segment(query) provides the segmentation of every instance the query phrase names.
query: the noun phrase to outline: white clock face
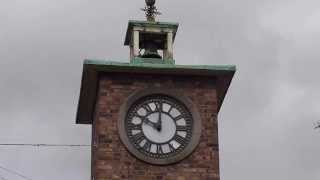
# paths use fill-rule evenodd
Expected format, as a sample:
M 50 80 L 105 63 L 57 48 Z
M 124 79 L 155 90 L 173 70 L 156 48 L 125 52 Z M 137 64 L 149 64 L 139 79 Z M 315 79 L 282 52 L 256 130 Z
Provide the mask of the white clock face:
M 192 135 L 193 122 L 192 115 L 183 103 L 173 98 L 162 95 L 152 95 L 143 98 L 134 103 L 129 109 L 125 122 L 125 130 L 130 142 L 138 151 L 151 158 L 158 159 L 163 159 L 175 156 L 185 149 L 185 148 L 190 142 Z
M 171 117 L 166 114 L 159 112 L 155 112 L 157 113 L 153 113 L 147 116 L 145 120 L 147 122 L 142 123 L 142 131 L 146 137 L 147 138 L 156 143 L 164 143 L 168 141 L 173 138 L 176 132 L 176 126 L 174 121 Z M 158 121 L 160 121 L 161 118 L 161 121 L 158 126 L 160 127 L 158 128 L 154 128 L 154 127 L 151 123 L 147 123 L 148 120 L 153 123 L 158 123 Z

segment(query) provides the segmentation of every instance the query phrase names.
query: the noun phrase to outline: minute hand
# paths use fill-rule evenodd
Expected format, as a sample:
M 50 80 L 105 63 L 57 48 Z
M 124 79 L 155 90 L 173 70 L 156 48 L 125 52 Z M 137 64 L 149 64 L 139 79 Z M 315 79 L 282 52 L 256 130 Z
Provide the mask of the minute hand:
M 157 121 L 158 127 L 157 126 L 158 131 L 161 131 L 162 127 L 162 123 L 161 114 L 162 104 L 161 101 L 159 106 L 160 106 L 158 113 L 159 113 L 158 123 Z

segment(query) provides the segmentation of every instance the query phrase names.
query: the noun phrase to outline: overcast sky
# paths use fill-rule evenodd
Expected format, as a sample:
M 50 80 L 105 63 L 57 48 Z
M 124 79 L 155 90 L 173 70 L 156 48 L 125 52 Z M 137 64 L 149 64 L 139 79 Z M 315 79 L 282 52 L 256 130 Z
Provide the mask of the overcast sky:
M 177 64 L 235 64 L 238 69 L 219 115 L 219 132 L 221 160 L 221 180 L 302 180 L 320 180 L 320 132 L 313 129 L 314 123 L 320 119 L 320 86 L 319 82 L 320 54 L 320 0 L 208 0 L 204 1 L 186 0 L 158 0 L 157 7 L 163 14 L 158 20 L 179 22 L 180 25 L 175 44 L 175 58 Z M 75 125 L 75 118 L 84 58 L 120 61 L 128 61 L 129 51 L 123 44 L 128 19 L 144 20 L 144 14 L 139 9 L 145 6 L 143 0 L 13 0 L 1 0 L 0 7 L 0 143 L 90 144 L 91 126 Z M 90 176 L 90 148 L 54 148 L 6 147 L 0 146 L 0 166 L 14 170 L 34 180 L 62 180 L 67 179 L 88 180 Z M 0 169 L 0 176 L 8 180 L 23 180 Z

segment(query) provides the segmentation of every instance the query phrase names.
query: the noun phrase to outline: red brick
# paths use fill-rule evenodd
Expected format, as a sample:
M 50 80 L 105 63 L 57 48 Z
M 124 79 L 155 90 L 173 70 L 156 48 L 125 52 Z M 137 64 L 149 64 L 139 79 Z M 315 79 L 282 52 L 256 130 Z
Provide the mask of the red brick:
M 214 80 L 203 77 L 177 76 L 138 75 L 128 74 L 107 74 L 100 76 L 97 100 L 95 112 L 93 131 L 93 142 L 96 146 L 93 150 L 92 164 L 93 168 L 92 172 L 96 180 L 116 179 L 145 180 L 202 180 L 219 180 L 219 162 L 217 122 L 217 94 Z M 128 152 L 120 140 L 117 127 L 118 115 L 120 107 L 126 100 L 131 93 L 149 87 L 170 87 L 175 89 L 193 101 L 200 113 L 202 120 L 202 133 L 199 145 L 193 153 L 193 154 L 177 164 L 165 166 L 156 166 L 145 163 L 138 160 Z

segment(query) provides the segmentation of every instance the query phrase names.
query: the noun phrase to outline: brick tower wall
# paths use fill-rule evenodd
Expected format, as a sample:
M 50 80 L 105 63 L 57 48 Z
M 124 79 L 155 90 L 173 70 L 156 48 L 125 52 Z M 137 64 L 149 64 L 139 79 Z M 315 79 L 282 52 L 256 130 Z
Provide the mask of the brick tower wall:
M 93 124 L 92 149 L 92 175 L 95 180 L 126 179 L 137 180 L 219 180 L 219 161 L 218 138 L 217 109 L 217 98 L 216 87 L 214 78 L 187 76 L 144 75 L 116 73 L 111 74 L 101 74 L 99 80 L 99 84 Z M 128 152 L 120 139 L 117 127 L 120 107 L 132 93 L 138 90 L 142 90 L 150 87 L 161 87 L 174 89 L 190 99 L 196 106 L 200 114 L 202 121 L 202 132 L 199 144 L 193 153 L 185 159 L 176 164 L 164 166 L 159 166 L 151 165 L 137 159 Z

